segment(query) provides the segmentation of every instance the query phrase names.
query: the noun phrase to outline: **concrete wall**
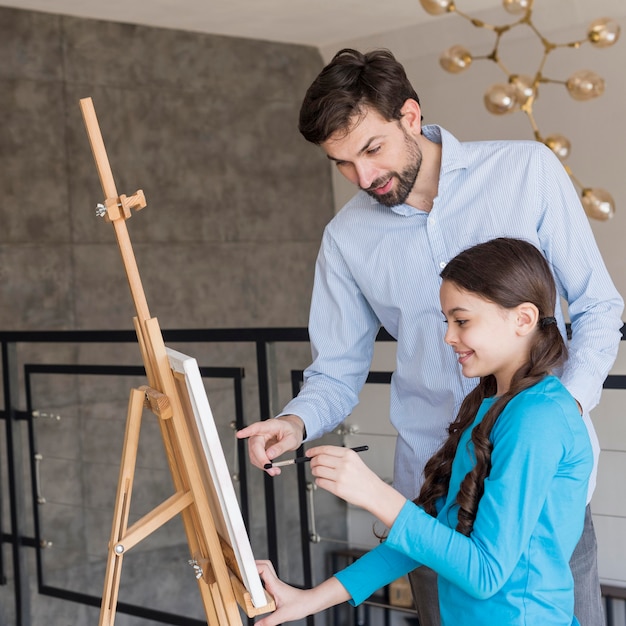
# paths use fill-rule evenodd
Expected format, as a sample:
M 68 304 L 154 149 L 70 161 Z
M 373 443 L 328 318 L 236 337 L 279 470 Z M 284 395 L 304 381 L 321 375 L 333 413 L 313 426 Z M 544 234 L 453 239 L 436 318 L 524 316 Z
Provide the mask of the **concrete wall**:
M 79 98 L 93 97 L 119 193 L 130 194 L 142 187 L 149 207 L 128 222 L 148 298 L 163 327 L 306 325 L 313 261 L 322 229 L 332 211 L 325 158 L 301 139 L 297 131 L 297 115 L 303 91 L 322 64 L 315 49 L 2 9 L 0 48 L 0 108 L 2 112 L 0 177 L 2 222 L 0 237 L 2 264 L 0 329 L 132 328 L 128 290 L 121 276 L 112 229 L 94 216 L 95 204 L 103 199 L 78 106 Z
M 296 118 L 304 91 L 323 64 L 319 52 L 312 48 L 135 26 L 0 8 L 0 302 L 0 330 L 132 329 L 134 311 L 112 226 L 95 216 L 95 205 L 104 199 L 79 109 L 80 98 L 92 97 L 120 195 L 143 189 L 149 205 L 127 222 L 151 314 L 158 318 L 162 328 L 306 326 L 315 259 L 323 227 L 333 213 L 330 173 L 325 158 L 299 136 Z M 146 382 L 141 377 L 34 376 L 32 401 L 37 409 L 62 418 L 36 419 L 34 437 L 41 460 L 41 490 L 47 502 L 39 507 L 43 536 L 52 544 L 43 557 L 46 585 L 100 595 L 104 579 L 103 561 L 110 532 L 129 388 Z M 174 519 L 126 560 L 120 600 L 194 616 L 203 614 L 193 574 L 186 563 L 186 542 L 181 524 Z M 134 492 L 132 521 L 168 497 L 172 488 L 156 421 L 144 418 Z M 137 345 L 103 344 L 88 346 L 41 344 L 20 347 L 20 362 L 142 364 Z M 201 365 L 246 367 L 245 396 L 248 422 L 257 420 L 254 346 L 211 345 L 173 346 L 195 355 Z M 33 595 L 32 624 L 94 624 L 98 610 Z M 231 380 L 208 382 L 211 404 L 234 475 L 234 400 Z M 263 545 L 262 485 L 257 471 L 253 508 L 258 514 L 252 534 L 255 545 Z M 0 623 L 14 623 L 12 587 L 0 587 Z M 311 356 L 307 345 L 285 347 L 292 366 L 303 368 Z M 289 398 L 289 372 L 284 370 L 281 402 Z M 124 626 L 147 623 L 120 614 L 116 623 Z M 9 530 L 6 491 L 3 486 L 3 529 Z M 297 534 L 296 523 L 284 532 Z M 9 552 L 5 546 L 5 563 L 10 567 Z

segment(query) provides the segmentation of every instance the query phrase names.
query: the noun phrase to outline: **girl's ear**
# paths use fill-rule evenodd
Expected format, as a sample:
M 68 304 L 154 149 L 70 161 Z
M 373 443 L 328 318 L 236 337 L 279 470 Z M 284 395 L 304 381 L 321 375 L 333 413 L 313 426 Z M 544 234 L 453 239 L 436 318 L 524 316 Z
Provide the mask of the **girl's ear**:
M 516 307 L 517 316 L 516 317 L 516 330 L 519 335 L 526 335 L 536 328 L 539 320 L 539 312 L 537 306 L 529 302 L 525 302 Z

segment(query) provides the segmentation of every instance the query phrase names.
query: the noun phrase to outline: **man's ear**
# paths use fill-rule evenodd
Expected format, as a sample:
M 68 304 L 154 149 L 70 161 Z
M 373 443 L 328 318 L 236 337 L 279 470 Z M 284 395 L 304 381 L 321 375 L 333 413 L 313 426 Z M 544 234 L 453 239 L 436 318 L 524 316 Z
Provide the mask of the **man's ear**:
M 526 335 L 536 328 L 539 321 L 539 312 L 537 306 L 529 302 L 525 302 L 516 307 L 516 321 L 517 333 L 520 335 Z
M 419 104 L 416 100 L 409 98 L 404 103 L 400 111 L 402 116 L 401 120 L 412 133 L 421 134 L 421 108 Z

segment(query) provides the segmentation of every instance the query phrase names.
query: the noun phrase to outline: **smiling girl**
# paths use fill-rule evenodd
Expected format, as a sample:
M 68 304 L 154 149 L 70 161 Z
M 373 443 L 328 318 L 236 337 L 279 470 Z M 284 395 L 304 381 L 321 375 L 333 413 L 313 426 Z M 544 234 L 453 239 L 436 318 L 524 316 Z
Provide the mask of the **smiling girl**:
M 307 450 L 317 485 L 377 516 L 390 530 L 384 542 L 353 564 L 311 590 L 296 590 L 278 579 L 270 562 L 260 561 L 257 566 L 267 589 L 276 599 L 277 611 L 257 622 L 258 626 L 271 626 L 301 618 L 344 601 L 360 604 L 379 588 L 423 564 L 437 571 L 442 626 L 575 625 L 573 583 L 569 561 L 583 528 L 588 478 L 592 468 L 592 451 L 587 431 L 575 401 L 553 373 L 565 360 L 568 351 L 555 320 L 556 289 L 550 269 L 541 253 L 527 241 L 499 238 L 473 247 L 456 256 L 443 270 L 440 297 L 447 330 L 444 339 L 456 353 L 464 376 L 481 378 L 479 384 L 465 399 L 454 422 L 449 425 L 447 441 L 425 466 L 425 482 L 417 499 L 412 503 L 369 470 L 356 453 L 342 447 L 320 446 Z

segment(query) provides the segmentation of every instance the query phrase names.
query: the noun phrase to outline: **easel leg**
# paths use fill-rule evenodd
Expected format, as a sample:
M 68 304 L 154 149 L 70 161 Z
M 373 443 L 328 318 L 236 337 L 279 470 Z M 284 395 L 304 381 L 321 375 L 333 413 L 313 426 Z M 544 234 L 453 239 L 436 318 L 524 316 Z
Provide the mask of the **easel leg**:
M 139 437 L 145 394 L 137 389 L 132 389 L 130 395 L 124 443 L 113 522 L 109 547 L 104 589 L 101 607 L 99 626 L 113 626 L 115 617 L 121 573 L 123 554 L 116 553 L 115 548 L 126 532 L 129 516 L 131 495 L 139 441 Z
M 213 571 L 198 580 L 198 586 L 209 626 L 243 626 L 234 597 L 231 602 L 225 602 L 224 593 L 217 581 Z M 181 513 L 191 557 L 204 556 L 211 554 L 208 544 L 207 532 L 202 525 L 196 503 Z M 177 441 L 177 436 L 171 420 L 160 420 L 164 444 L 170 461 L 170 469 L 175 487 L 179 490 L 187 490 L 189 482 L 188 477 L 182 470 L 185 466 L 179 446 L 172 446 L 172 442 Z M 212 568 L 212 564 L 208 561 L 208 566 Z M 216 539 L 217 535 L 213 527 Z

